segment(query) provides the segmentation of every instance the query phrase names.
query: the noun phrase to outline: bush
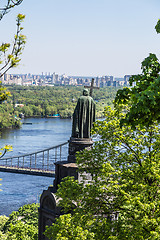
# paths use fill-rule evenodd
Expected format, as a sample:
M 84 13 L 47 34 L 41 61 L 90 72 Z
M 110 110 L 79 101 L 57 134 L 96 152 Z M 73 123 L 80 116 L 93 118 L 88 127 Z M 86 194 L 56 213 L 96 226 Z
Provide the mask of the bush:
M 9 240 L 34 240 L 38 239 L 38 210 L 39 204 L 28 204 L 21 207 L 20 207 L 18 211 L 15 211 L 11 213 L 9 217 L 4 216 L 0 216 L 0 239 Z

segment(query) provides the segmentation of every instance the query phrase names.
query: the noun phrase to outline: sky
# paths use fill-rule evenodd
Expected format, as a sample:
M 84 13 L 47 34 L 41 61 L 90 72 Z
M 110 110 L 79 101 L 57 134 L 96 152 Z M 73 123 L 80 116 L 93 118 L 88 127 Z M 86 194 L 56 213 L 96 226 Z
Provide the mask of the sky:
M 69 76 L 95 76 L 112 75 L 116 77 L 123 77 L 124 75 L 137 74 L 141 72 L 141 62 L 151 53 L 155 53 L 160 59 L 160 34 L 156 34 L 155 27 L 157 21 L 160 17 L 160 0 L 64 0 L 24 0 L 21 5 L 11 10 L 0 22 L 0 42 L 11 42 L 16 31 L 16 17 L 18 13 L 26 14 L 26 18 L 23 24 L 24 29 L 23 32 L 27 38 L 27 42 L 23 53 L 21 57 L 22 61 L 18 67 L 9 71 L 9 73 L 29 73 L 33 74 L 50 73 L 56 72 L 60 75 L 64 73 Z

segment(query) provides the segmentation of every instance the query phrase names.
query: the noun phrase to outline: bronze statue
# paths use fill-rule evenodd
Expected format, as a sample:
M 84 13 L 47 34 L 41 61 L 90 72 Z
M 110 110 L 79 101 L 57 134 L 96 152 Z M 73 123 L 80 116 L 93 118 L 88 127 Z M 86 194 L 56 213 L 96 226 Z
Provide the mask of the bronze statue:
M 93 123 L 95 120 L 95 103 L 92 97 L 90 97 L 87 89 L 84 89 L 83 92 L 83 96 L 81 96 L 78 100 L 76 107 L 73 114 L 72 133 L 72 137 L 77 138 L 90 138 L 90 133 Z

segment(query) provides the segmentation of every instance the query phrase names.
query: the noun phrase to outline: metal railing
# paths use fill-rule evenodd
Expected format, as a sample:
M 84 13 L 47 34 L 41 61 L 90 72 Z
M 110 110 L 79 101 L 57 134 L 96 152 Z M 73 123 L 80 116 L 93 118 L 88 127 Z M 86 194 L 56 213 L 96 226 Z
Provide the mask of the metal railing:
M 65 142 L 65 143 L 42 150 L 35 152 L 27 154 L 25 154 L 17 156 L 9 157 L 0 159 L 0 167 L 7 168 L 19 169 L 23 169 L 32 171 L 37 170 L 41 172 L 49 171 L 52 172 L 55 170 L 55 166 L 54 163 L 58 161 L 62 161 L 67 160 L 68 150 L 68 142 Z

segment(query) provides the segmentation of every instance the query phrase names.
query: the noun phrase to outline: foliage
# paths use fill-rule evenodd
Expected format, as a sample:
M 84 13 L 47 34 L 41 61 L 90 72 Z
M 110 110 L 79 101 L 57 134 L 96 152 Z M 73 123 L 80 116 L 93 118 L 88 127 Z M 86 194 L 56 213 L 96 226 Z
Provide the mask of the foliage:
M 25 17 L 25 15 L 19 14 L 18 13 L 16 21 L 17 23 L 17 29 L 16 33 L 14 37 L 14 42 L 12 46 L 11 45 L 10 43 L 2 43 L 0 46 L 0 66 L 1 64 L 0 71 L 0 78 L 11 68 L 18 66 L 19 63 L 21 59 L 20 60 L 20 55 L 21 55 L 24 48 L 26 42 L 26 38 L 22 33 L 23 27 L 21 27 L 21 23 L 22 23 Z M 7 52 L 10 50 L 10 53 Z
M 0 218 L 0 239 L 3 240 L 7 240 L 7 237 L 4 233 L 3 235 L 3 228 L 8 219 L 8 217 L 4 216 L 1 215 Z
M 9 218 L 7 218 L 3 216 L 1 216 L 0 221 L 0 233 L 1 239 L 14 240 L 34 240 L 38 239 L 38 204 L 27 204 L 29 205 L 25 205 L 22 207 L 16 212 L 12 212 L 12 214 L 10 214 Z
M 56 114 L 58 114 L 63 118 L 71 118 L 79 96 L 81 96 L 83 88 L 79 87 L 73 87 L 57 86 L 51 87 L 47 86 L 43 87 L 39 86 L 16 86 L 7 86 L 8 91 L 12 94 L 6 99 L 8 100 L 0 104 L 0 129 L 9 128 L 13 128 L 20 127 L 19 114 L 23 113 L 27 117 L 51 117 Z M 103 111 L 105 106 L 112 105 L 112 102 L 117 92 L 117 88 L 106 87 L 94 92 L 93 97 L 96 103 L 96 117 L 99 118 L 104 116 Z M 17 105 L 21 103 L 23 105 Z M 6 89 L 3 91 L 7 91 Z
M 22 23 L 26 15 L 18 14 L 16 21 L 17 23 L 17 29 L 16 33 L 14 37 L 14 41 L 12 46 L 12 48 L 10 43 L 2 43 L 0 46 L 0 79 L 1 79 L 4 74 L 11 68 L 16 67 L 19 63 L 21 59 L 20 58 L 21 53 L 22 55 L 22 51 L 26 42 L 26 38 L 22 33 L 23 27 L 21 27 L 21 23 Z M 20 127 L 20 121 L 14 117 L 14 110 L 13 113 L 7 112 L 0 113 L 0 128 L 16 127 Z M 14 8 L 12 7 L 17 6 L 22 3 L 23 0 L 7 0 L 7 4 L 4 7 L 0 8 L 0 20 L 2 20 L 3 16 L 7 13 L 9 9 Z M 2 86 L 2 82 L 0 81 L 0 104 L 6 100 L 10 96 L 10 92 L 8 92 L 6 88 Z M 4 146 L 6 147 L 0 149 L 4 152 L 0 152 L 1 158 L 5 153 L 11 149 L 11 146 Z M 10 49 L 11 49 L 9 55 L 8 52 L 9 48 Z
M 12 151 L 12 146 L 10 145 L 6 145 L 2 148 L 0 148 L 0 151 L 3 151 L 1 152 L 0 153 L 0 158 L 2 158 L 4 156 L 6 152 L 11 151 Z
M 75 217 L 73 218 L 70 213 L 65 215 L 61 215 L 57 220 L 56 224 L 50 227 L 47 227 L 46 234 L 49 239 L 64 240 L 77 240 L 81 239 L 82 240 L 92 240 L 94 236 L 94 233 L 90 233 L 88 229 L 87 230 L 88 224 L 85 229 L 80 225 L 76 224 L 80 221 L 78 220 L 83 221 L 82 217 L 81 216 L 79 220 L 79 216 L 77 216 L 78 218 Z
M 148 126 L 154 123 L 155 120 L 160 121 L 160 113 L 159 109 L 160 103 L 160 92 L 159 88 L 160 84 L 160 64 L 155 54 L 150 54 L 149 57 L 145 58 L 142 64 L 142 74 L 137 75 L 133 75 L 129 80 L 130 85 L 131 87 L 134 82 L 135 86 L 131 88 L 125 88 L 121 90 L 118 90 L 115 100 L 115 107 L 121 107 L 121 109 L 126 109 L 123 107 L 129 106 L 129 109 L 124 119 L 121 120 L 121 125 L 126 124 L 130 124 L 134 127 L 139 124 L 143 127 L 143 125 Z
M 19 118 L 16 117 L 13 106 L 12 105 L 7 103 L 8 102 L 2 102 L 4 103 L 0 104 L 0 129 L 11 128 L 19 128 L 21 124 Z
M 17 24 L 17 29 L 16 33 L 14 37 L 14 42 L 12 48 L 10 43 L 2 43 L 0 46 L 0 79 L 1 79 L 4 74 L 11 68 L 17 66 L 21 59 L 20 58 L 21 53 L 22 55 L 22 51 L 26 42 L 26 38 L 22 33 L 23 27 L 21 27 L 21 23 L 22 23 L 25 17 L 24 15 L 20 14 L 19 13 L 16 20 Z M 21 122 L 14 118 L 14 116 L 11 117 L 10 113 L 5 113 L 1 114 L 0 112 L 0 128 L 4 128 L 12 126 L 13 127 L 19 127 Z M 1 21 L 3 17 L 8 11 L 10 9 L 21 4 L 23 0 L 7 0 L 7 4 L 4 7 L 0 8 L 0 21 Z M 2 82 L 0 81 L 0 104 L 6 100 L 7 100 L 8 96 L 10 96 L 10 92 L 8 92 L 6 88 L 2 86 Z M 11 150 L 12 148 L 11 146 L 7 145 L 6 146 L 0 149 L 3 152 L 0 152 L 0 158 L 5 155 L 6 152 Z M 0 239 L 6 239 L 2 235 L 0 231 Z M 10 48 L 11 48 L 11 50 L 10 54 L 6 54 Z
M 65 215 L 56 222 L 60 225 L 53 224 L 46 233 L 47 236 L 52 236 L 52 239 L 59 239 L 59 235 L 65 239 L 73 239 L 69 233 L 72 232 L 72 227 L 80 229 L 81 233 L 86 230 L 92 235 L 92 239 L 100 240 L 103 239 L 132 239 L 136 240 L 143 239 L 160 239 L 160 213 L 159 209 L 160 201 L 160 193 L 159 189 L 160 181 L 160 151 L 159 147 L 160 143 L 160 126 L 157 124 L 146 127 L 136 126 L 134 130 L 129 125 L 120 127 L 120 123 L 121 119 L 125 118 L 125 113 L 118 112 L 108 107 L 105 111 L 105 120 L 101 121 L 97 121 L 94 127 L 93 132 L 99 140 L 95 144 L 93 149 L 79 152 L 77 158 L 79 169 L 83 177 L 81 184 L 69 177 L 62 182 L 57 192 L 61 205 L 66 213 L 72 209 L 72 215 Z M 67 225 L 67 229 L 63 232 L 61 228 L 64 225 L 65 219 L 72 223 Z M 91 180 L 86 181 L 86 173 L 93 177 Z
M 158 19 L 158 21 L 155 27 L 157 33 L 160 33 L 160 19 Z
M 10 115 L 10 112 L 7 113 L 5 110 L 2 114 L 0 110 L 0 128 L 4 128 L 12 126 L 16 126 L 19 125 L 19 121 L 18 123 L 17 120 Z M 2 108 L 3 102 L 9 97 L 7 96 L 11 96 L 9 90 L 8 92 L 6 88 L 2 86 L 1 81 L 0 83 L 0 109 Z M 12 147 L 9 145 L 4 146 L 6 147 L 0 148 L 0 158 L 8 151 L 12 150 Z
M 13 113 L 14 109 L 5 102 L 3 101 L 7 100 L 8 97 L 11 96 L 10 92 L 3 86 L 2 85 L 1 81 L 0 84 L 0 128 L 3 129 L 1 128 L 18 127 L 20 123 L 17 119 L 16 120 Z
M 22 33 L 23 28 L 21 25 L 25 17 L 24 15 L 20 14 L 19 13 L 16 20 L 17 22 L 17 30 L 14 39 L 13 46 L 9 43 L 2 43 L 0 46 L 0 78 L 11 68 L 16 67 L 19 63 L 21 59 L 20 60 L 20 55 L 21 55 L 24 48 L 24 46 L 26 42 L 26 38 Z M 12 112 L 11 107 L 10 108 L 9 106 L 10 110 L 6 109 L 5 103 L 1 104 L 6 100 L 7 100 L 9 96 L 11 96 L 9 91 L 3 86 L 1 82 L 0 83 L 0 129 L 14 127 L 19 127 L 20 125 L 20 121 L 16 118 L 15 117 L 14 112 L 14 108 Z M 4 8 L 0 9 L 3 13 L 3 15 L 1 12 L 0 19 L 1 21 L 1 19 L 8 9 L 9 9 L 15 6 L 15 5 L 19 5 L 22 1 L 13 1 L 7 0 L 7 4 Z M 7 52 L 10 50 L 10 53 Z M 7 107 L 8 109 L 8 104 Z
M 22 104 L 25 106 L 16 106 L 15 111 L 17 117 L 19 113 L 24 113 L 25 117 L 29 117 L 33 116 L 40 117 L 51 117 L 55 114 L 59 114 L 63 118 L 71 118 L 79 96 L 81 96 L 83 88 L 79 87 L 69 86 L 57 86 L 51 87 L 47 86 L 41 87 L 43 86 L 7 86 L 12 95 L 7 101 L 10 105 L 14 103 L 17 104 Z M 105 106 L 111 105 L 116 93 L 117 89 L 113 87 L 113 88 L 107 87 L 109 88 L 103 88 L 97 91 L 94 91 L 93 97 L 96 102 L 96 107 L 97 117 L 103 117 L 103 111 Z
M 1 103 L 7 99 L 9 95 L 10 97 L 11 95 L 9 91 L 7 91 L 7 90 L 3 85 L 2 87 L 2 83 L 0 80 L 0 103 Z

